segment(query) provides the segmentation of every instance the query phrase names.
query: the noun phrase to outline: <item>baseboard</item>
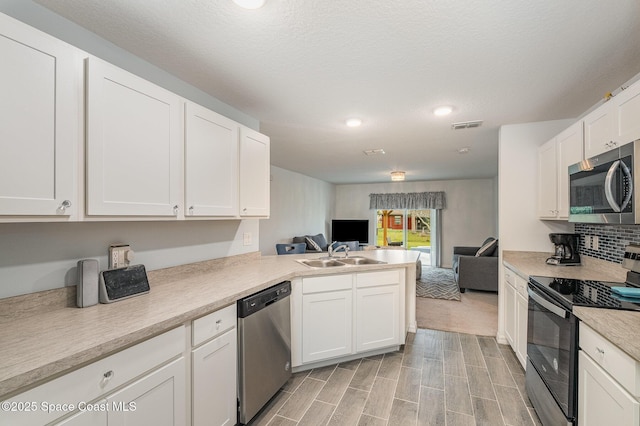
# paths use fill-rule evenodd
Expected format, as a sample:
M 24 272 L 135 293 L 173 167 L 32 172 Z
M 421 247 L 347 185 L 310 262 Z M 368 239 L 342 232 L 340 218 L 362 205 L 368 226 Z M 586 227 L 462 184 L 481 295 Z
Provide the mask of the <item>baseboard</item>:
M 508 345 L 509 343 L 504 334 L 497 333 L 496 338 L 497 343 L 504 345 Z

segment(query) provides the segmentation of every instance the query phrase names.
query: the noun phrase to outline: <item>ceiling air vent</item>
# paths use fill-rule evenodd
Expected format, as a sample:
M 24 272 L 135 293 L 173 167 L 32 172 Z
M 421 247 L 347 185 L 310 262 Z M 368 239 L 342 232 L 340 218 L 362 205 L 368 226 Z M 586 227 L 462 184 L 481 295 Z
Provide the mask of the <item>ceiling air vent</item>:
M 454 130 L 464 129 L 469 128 L 473 128 L 481 126 L 483 122 L 483 120 L 474 120 L 476 121 L 471 121 L 452 123 L 451 128 Z
M 369 149 L 371 150 L 367 150 L 363 151 L 365 155 L 369 156 L 374 155 L 385 154 L 385 153 L 384 149 Z

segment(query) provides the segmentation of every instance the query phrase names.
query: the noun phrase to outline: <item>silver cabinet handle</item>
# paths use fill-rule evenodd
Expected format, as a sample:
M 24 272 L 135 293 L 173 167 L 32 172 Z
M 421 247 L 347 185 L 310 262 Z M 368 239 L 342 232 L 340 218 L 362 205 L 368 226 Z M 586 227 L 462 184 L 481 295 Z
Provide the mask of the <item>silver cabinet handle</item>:
M 178 205 L 174 205 L 173 207 L 173 211 L 174 215 L 178 215 L 178 211 L 179 207 Z
M 188 210 L 189 210 L 189 214 L 192 215 L 194 214 L 194 206 L 190 206 Z
M 596 347 L 597 352 L 601 355 L 604 356 L 605 352 L 604 350 L 598 347 Z
M 101 386 L 104 387 L 108 384 L 109 381 L 113 378 L 115 374 L 113 370 L 109 370 L 103 374 L 103 377 L 101 382 Z
M 70 200 L 65 200 L 60 204 L 59 209 L 60 211 L 65 212 L 67 208 L 71 207 L 72 204 L 71 204 Z

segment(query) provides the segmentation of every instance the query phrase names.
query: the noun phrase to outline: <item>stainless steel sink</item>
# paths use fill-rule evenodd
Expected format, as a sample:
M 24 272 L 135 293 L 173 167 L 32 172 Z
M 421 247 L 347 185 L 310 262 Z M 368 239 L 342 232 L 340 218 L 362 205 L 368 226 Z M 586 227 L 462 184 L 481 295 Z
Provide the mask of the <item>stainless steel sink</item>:
M 385 264 L 386 262 L 376 260 L 368 258 L 355 256 L 357 257 L 339 258 L 322 258 L 312 259 L 296 260 L 300 263 L 313 268 L 325 268 L 345 266 L 358 265 Z
M 352 265 L 358 265 L 379 264 L 383 264 L 387 262 L 385 262 L 373 259 L 362 257 L 350 257 L 346 258 L 341 258 L 337 261 L 347 264 Z
M 333 259 L 309 259 L 305 260 L 299 260 L 299 262 L 307 266 L 317 268 L 323 268 L 332 267 L 345 266 L 345 264 Z

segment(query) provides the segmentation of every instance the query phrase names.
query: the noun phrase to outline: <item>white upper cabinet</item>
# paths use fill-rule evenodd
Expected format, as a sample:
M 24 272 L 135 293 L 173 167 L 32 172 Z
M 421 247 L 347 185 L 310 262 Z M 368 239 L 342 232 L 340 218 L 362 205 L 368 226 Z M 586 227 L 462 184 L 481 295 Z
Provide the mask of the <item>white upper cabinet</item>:
M 77 152 L 81 129 L 82 62 L 76 50 L 62 42 L 10 18 L 0 14 L 0 52 L 3 61 L 0 67 L 0 148 L 0 216 L 21 216 L 59 217 L 63 219 L 75 219 L 78 202 L 77 173 L 78 165 Z
M 589 158 L 612 149 L 631 142 L 640 138 L 640 102 L 640 80 L 619 93 L 604 104 L 584 117 L 584 157 Z
M 538 217 L 542 219 L 568 219 L 569 209 L 569 188 L 568 167 L 581 161 L 583 157 L 583 124 L 580 120 L 540 147 L 538 153 Z
M 556 203 L 557 197 L 557 188 L 556 137 L 540 147 L 538 151 L 538 216 L 541 218 L 550 218 L 552 219 L 557 217 L 557 207 Z
M 568 219 L 569 213 L 569 192 L 570 188 L 568 167 L 583 160 L 583 123 L 580 121 L 571 126 L 556 137 L 556 163 L 558 168 L 557 177 L 557 215 L 559 219 Z
M 182 102 L 180 97 L 139 77 L 98 59 L 90 58 L 87 62 L 87 132 L 86 151 L 87 215 L 129 216 L 177 216 L 181 210 L 183 176 L 182 163 Z
M 590 158 L 611 149 L 615 148 L 613 137 L 614 135 L 614 124 L 615 126 L 614 111 L 611 101 L 609 101 L 587 115 L 583 118 L 584 126 L 584 154 L 585 158 Z
M 203 107 L 188 101 L 185 105 L 185 213 L 186 217 L 197 216 L 238 216 L 238 194 L 239 190 L 238 177 L 238 153 L 239 125 L 235 122 Z
M 250 129 L 242 127 L 240 131 L 240 216 L 264 217 L 268 217 L 270 213 L 270 141 L 269 137 Z
M 616 136 L 619 143 L 621 145 L 640 139 L 640 80 L 619 93 L 613 100 L 616 111 L 616 120 L 615 124 Z

